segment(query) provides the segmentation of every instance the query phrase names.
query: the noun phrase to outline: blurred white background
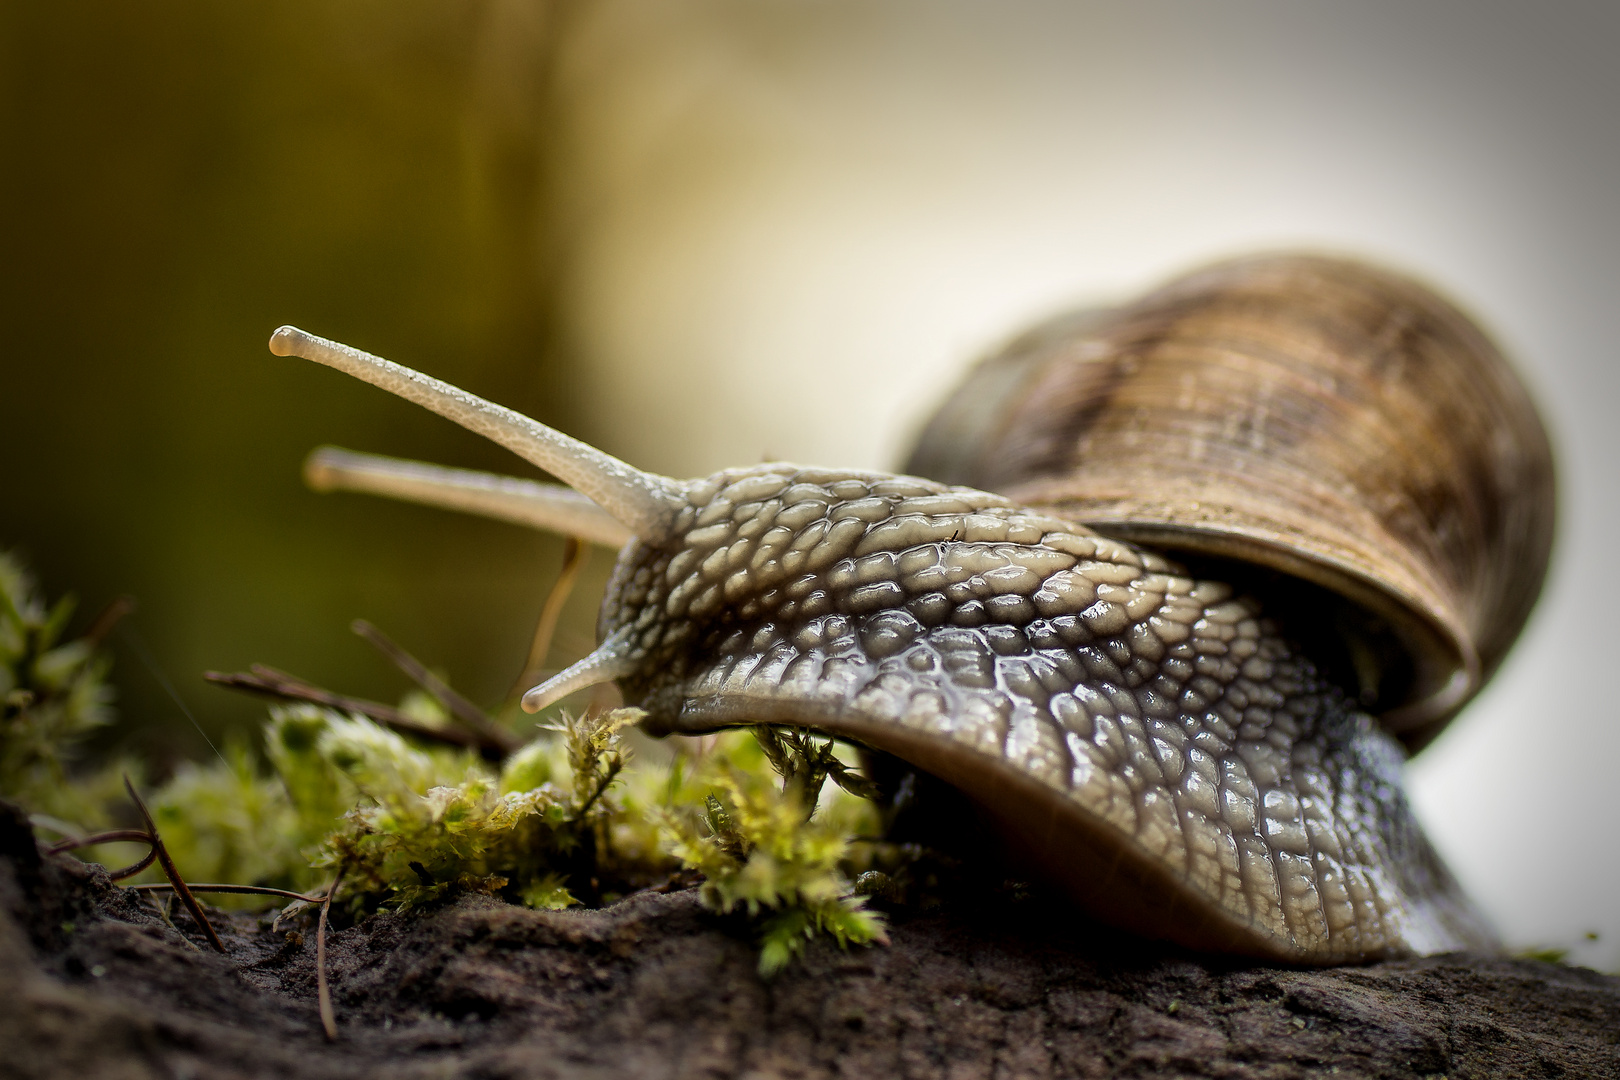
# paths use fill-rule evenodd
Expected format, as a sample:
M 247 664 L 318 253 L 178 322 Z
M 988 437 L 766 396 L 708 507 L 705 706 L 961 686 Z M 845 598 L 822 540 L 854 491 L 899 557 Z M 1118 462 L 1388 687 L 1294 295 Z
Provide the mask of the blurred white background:
M 1615 531 L 1620 528 L 1620 380 L 1611 357 L 1620 257 L 1620 6 L 1455 3 L 947 3 L 936 0 L 668 4 L 622 0 L 583 14 L 561 56 L 571 317 L 586 435 L 641 466 L 685 476 L 769 458 L 893 468 L 919 423 L 968 363 L 1028 323 L 1069 305 L 1124 299 L 1204 260 L 1261 249 L 1307 247 L 1360 255 L 1425 278 L 1476 314 L 1516 361 L 1542 406 L 1560 456 L 1562 509 L 1553 573 L 1528 631 L 1492 686 L 1410 769 L 1415 802 L 1437 845 L 1513 946 L 1566 946 L 1581 963 L 1620 968 L 1620 727 L 1607 678 L 1620 667 L 1611 630 L 1620 611 Z

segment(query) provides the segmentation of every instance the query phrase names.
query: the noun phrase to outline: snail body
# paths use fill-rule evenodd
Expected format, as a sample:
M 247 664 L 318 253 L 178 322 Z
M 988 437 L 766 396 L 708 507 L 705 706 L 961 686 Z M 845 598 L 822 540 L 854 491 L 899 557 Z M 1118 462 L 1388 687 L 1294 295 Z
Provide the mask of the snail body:
M 1448 657 L 1452 640 L 1394 622 L 1400 605 L 1374 603 L 1341 650 L 1371 674 L 1372 689 L 1331 677 L 1268 612 L 1264 598 L 1081 523 L 1073 488 L 1024 499 L 922 477 L 768 464 L 684 482 L 644 473 L 533 421 L 399 366 L 284 326 L 270 347 L 346 370 L 493 437 L 593 499 L 594 506 L 563 490 L 321 450 L 308 469 L 316 487 L 353 487 L 481 511 L 623 545 L 601 608 L 598 649 L 523 697 L 532 712 L 582 687 L 614 679 L 654 733 L 697 733 L 743 724 L 791 724 L 837 736 L 897 757 L 958 787 L 990 813 L 1041 868 L 1090 912 L 1112 924 L 1193 947 L 1321 965 L 1490 944 L 1491 935 L 1423 836 L 1401 791 L 1402 747 L 1367 709 L 1385 705 L 1395 731 L 1426 738 L 1477 684 L 1485 665 L 1467 641 L 1449 674 L 1444 661 L 1417 661 L 1393 691 L 1382 676 L 1380 626 Z M 974 460 L 952 440 L 970 428 L 1031 432 L 1000 421 L 1022 405 L 978 391 L 992 421 L 949 405 L 920 445 L 919 458 Z M 1312 588 L 1345 587 L 1347 604 L 1372 589 L 1363 577 L 1317 573 Z M 1040 365 L 984 365 L 977 378 L 1012 386 Z M 1081 393 L 1082 422 L 1041 428 L 1085 440 L 1085 419 L 1108 411 Z M 1060 482 L 1013 463 L 1017 483 Z M 1448 612 L 1471 610 L 1437 586 Z M 1233 535 L 1254 537 L 1253 513 Z

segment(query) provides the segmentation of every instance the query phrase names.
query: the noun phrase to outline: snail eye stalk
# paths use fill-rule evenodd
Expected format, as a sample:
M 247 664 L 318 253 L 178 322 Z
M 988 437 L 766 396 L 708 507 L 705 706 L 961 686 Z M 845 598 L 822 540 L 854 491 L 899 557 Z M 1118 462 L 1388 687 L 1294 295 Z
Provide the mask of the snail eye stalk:
M 304 474 L 308 486 L 317 492 L 346 491 L 373 494 L 497 519 L 620 549 L 633 536 L 631 530 L 577 490 L 559 485 L 345 450 L 327 445 L 314 450 L 305 461 Z
M 685 504 L 681 482 L 646 472 L 530 418 L 404 366 L 285 325 L 270 338 L 270 350 L 278 356 L 296 356 L 340 370 L 426 408 L 504 446 L 532 464 L 560 478 L 585 495 L 635 535 L 653 544 L 669 536 L 675 516 Z
M 527 713 L 534 713 L 577 691 L 624 677 L 634 672 L 637 658 L 633 653 L 626 634 L 616 634 L 611 636 L 586 657 L 527 691 L 521 700 L 521 706 Z

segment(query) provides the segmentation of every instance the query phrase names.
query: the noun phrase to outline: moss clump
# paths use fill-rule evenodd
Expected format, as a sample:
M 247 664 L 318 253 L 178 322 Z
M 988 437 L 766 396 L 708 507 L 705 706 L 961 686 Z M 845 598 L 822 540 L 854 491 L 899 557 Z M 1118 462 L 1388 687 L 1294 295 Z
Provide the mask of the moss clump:
M 0 796 L 26 807 L 39 823 L 65 834 L 99 829 L 108 823 L 108 806 L 122 800 L 121 773 L 132 767 L 124 761 L 86 769 L 78 761 L 84 739 L 113 720 L 113 694 L 105 679 L 110 662 L 94 635 L 63 641 L 75 604 L 70 596 L 48 606 L 15 556 L 0 552 Z
M 865 907 L 865 898 L 854 893 L 850 880 L 858 862 L 850 856 L 853 839 L 876 828 L 877 816 L 871 803 L 849 795 L 816 805 L 822 781 L 830 775 L 840 780 L 840 787 L 864 790 L 864 782 L 835 757 L 831 741 L 815 740 L 802 732 L 757 728 L 758 748 L 784 779 L 780 790 L 761 769 L 739 767 L 750 754 L 735 743 L 703 765 L 701 809 L 672 804 L 661 809 L 659 818 L 668 848 L 685 866 L 704 875 L 701 893 L 705 905 L 722 914 L 740 910 L 760 922 L 760 972 L 769 976 L 791 963 L 816 934 L 829 934 L 842 945 L 886 942 L 884 916 Z
M 308 705 L 273 708 L 264 732 L 265 754 L 273 775 L 263 776 L 245 748 L 231 747 L 223 763 L 183 766 L 152 800 L 159 827 L 179 866 L 192 878 L 311 891 L 342 873 L 349 908 L 357 915 L 383 906 L 404 912 L 472 891 L 547 910 L 603 902 L 684 869 L 703 875 L 702 902 L 718 913 L 740 912 L 759 923 L 760 971 L 770 975 L 790 963 L 816 934 L 829 934 L 844 945 L 885 941 L 884 922 L 849 885 L 867 862 L 855 853 L 855 840 L 879 829 L 876 807 L 846 789 L 864 790 L 862 781 L 826 742 L 789 730 L 734 731 L 692 744 L 659 766 L 634 761 L 621 736 L 644 715 L 634 708 L 563 721 L 506 759 L 498 771 L 470 752 L 419 747 L 369 719 Z
M 155 798 L 164 833 L 180 865 L 218 879 L 308 890 L 342 872 L 351 908 L 357 913 L 385 906 L 404 912 L 465 892 L 491 894 L 541 909 L 602 902 L 683 868 L 701 874 L 703 903 L 719 913 L 741 912 L 760 923 L 761 971 L 769 975 L 791 962 L 816 934 L 827 933 L 844 945 L 885 941 L 883 919 L 854 894 L 849 881 L 865 864 L 851 852 L 855 838 L 879 827 L 875 806 L 846 790 L 864 784 L 825 742 L 794 731 L 732 732 L 697 743 L 662 766 L 633 762 L 622 734 L 644 715 L 634 708 L 564 721 L 509 757 L 497 772 L 472 753 L 420 748 L 368 719 L 310 706 L 274 708 L 264 737 L 274 779 L 258 777 L 240 751 L 225 766 L 184 768 Z M 830 776 L 841 785 L 816 792 Z M 772 765 L 784 779 L 780 788 L 772 780 Z
M 323 875 L 311 867 L 302 850 L 311 840 L 312 825 L 299 813 L 279 778 L 264 775 L 251 749 L 239 742 L 224 747 L 223 761 L 181 763 L 171 778 L 147 800 L 157 829 L 188 879 L 201 882 L 250 884 L 305 892 L 317 886 Z M 156 882 L 164 879 L 156 866 L 143 874 L 140 880 Z M 254 901 L 243 898 L 222 898 L 217 902 L 247 906 Z M 325 828 L 329 828 L 336 815 L 326 818 Z
M 365 901 L 407 910 L 463 890 L 496 894 L 533 907 L 557 909 L 579 903 L 581 895 L 596 897 L 601 877 L 595 856 L 603 832 L 617 808 L 604 795 L 624 765 L 626 756 L 617 734 L 642 716 L 636 710 L 620 710 L 595 718 L 570 721 L 564 731 L 548 733 L 510 757 L 497 775 L 471 755 L 434 754 L 409 747 L 401 737 L 365 719 L 330 716 L 301 769 L 331 768 L 354 786 L 360 800 L 321 844 L 313 865 L 346 875 L 345 880 Z

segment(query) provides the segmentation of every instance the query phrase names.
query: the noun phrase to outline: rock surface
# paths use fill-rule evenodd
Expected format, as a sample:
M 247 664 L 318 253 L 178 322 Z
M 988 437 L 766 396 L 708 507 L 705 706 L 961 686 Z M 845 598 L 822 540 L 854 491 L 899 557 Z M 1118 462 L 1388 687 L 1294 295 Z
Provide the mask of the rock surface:
M 39 855 L 25 820 L 5 807 L 0 823 L 0 1071 L 11 1077 L 468 1077 L 491 1078 L 698 1077 L 1407 1077 L 1620 1076 L 1620 978 L 1534 961 L 1460 955 L 1324 970 L 1294 970 L 1215 960 L 1141 943 L 1098 943 L 1058 913 L 1023 908 L 996 917 L 942 914 L 896 920 L 891 947 L 850 951 L 814 944 L 805 964 L 765 983 L 745 926 L 704 913 L 693 891 L 637 894 L 605 910 L 550 913 L 469 898 L 425 917 L 378 916 L 334 933 L 328 946 L 341 1038 L 326 1042 L 316 1012 L 313 926 L 272 934 L 268 918 L 211 911 L 228 953 L 208 951 L 182 912 L 165 926 L 153 904 L 72 859 Z

